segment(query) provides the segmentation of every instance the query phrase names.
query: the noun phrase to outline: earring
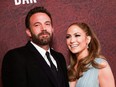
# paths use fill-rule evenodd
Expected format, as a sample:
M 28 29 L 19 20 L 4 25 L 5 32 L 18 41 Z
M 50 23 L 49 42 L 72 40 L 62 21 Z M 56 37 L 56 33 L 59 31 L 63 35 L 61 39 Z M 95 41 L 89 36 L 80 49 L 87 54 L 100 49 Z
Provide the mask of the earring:
M 87 43 L 87 45 L 87 50 L 89 47 Z

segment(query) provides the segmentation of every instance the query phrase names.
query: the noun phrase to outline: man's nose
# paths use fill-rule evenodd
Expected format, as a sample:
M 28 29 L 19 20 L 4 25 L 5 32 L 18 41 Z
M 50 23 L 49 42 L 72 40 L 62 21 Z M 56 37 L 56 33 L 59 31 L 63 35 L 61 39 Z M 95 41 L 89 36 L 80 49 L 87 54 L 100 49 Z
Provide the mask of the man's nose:
M 46 27 L 43 25 L 42 24 L 41 30 L 46 30 Z

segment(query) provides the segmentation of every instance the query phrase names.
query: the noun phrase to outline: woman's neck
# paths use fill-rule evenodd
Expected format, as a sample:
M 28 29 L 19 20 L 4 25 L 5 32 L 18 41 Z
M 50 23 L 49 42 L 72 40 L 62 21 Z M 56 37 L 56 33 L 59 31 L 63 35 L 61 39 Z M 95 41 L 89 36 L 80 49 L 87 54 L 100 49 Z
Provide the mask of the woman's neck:
M 77 54 L 76 55 L 78 62 L 81 58 L 82 59 L 88 56 L 89 54 L 88 50 L 84 50 L 82 51 Z

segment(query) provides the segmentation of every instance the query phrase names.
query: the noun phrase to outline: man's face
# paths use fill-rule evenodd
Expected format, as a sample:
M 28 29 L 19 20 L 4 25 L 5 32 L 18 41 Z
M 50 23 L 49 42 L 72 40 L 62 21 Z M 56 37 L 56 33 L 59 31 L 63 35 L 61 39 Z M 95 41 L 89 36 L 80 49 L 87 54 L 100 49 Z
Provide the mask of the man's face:
M 32 40 L 32 41 L 38 45 L 42 46 L 46 45 L 50 45 L 49 44 L 52 38 L 53 34 L 53 28 L 51 22 L 51 21 L 48 15 L 44 13 L 37 13 L 33 14 L 30 18 L 30 30 L 28 30 L 28 35 Z

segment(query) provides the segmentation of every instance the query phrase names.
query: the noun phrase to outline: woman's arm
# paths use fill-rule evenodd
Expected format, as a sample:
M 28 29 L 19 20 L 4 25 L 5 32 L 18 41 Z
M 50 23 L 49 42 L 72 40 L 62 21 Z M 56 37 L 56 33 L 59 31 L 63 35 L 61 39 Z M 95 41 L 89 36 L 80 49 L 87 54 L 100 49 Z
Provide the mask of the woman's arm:
M 69 87 L 76 87 L 76 82 L 78 81 L 72 81 L 74 82 L 69 82 Z
M 105 67 L 99 70 L 99 77 L 100 87 L 115 87 L 115 83 L 113 74 L 111 70 L 110 66 L 107 61 L 103 61 L 102 63 L 103 67 L 104 65 Z

